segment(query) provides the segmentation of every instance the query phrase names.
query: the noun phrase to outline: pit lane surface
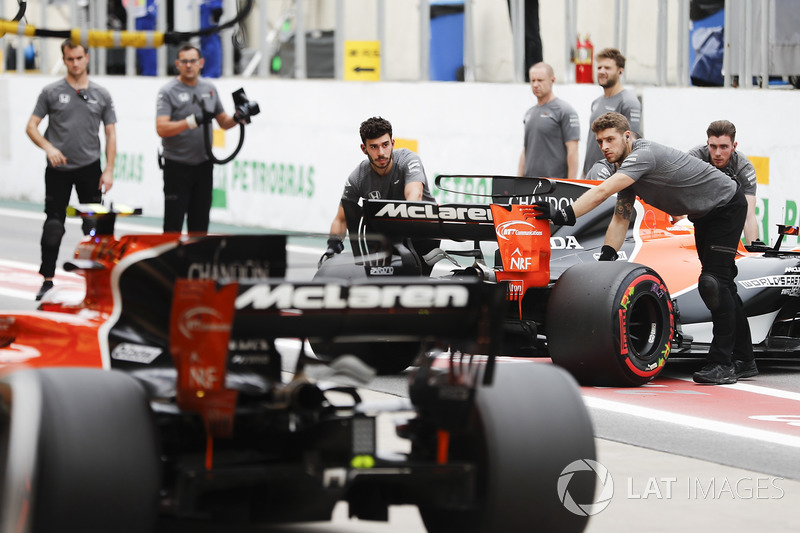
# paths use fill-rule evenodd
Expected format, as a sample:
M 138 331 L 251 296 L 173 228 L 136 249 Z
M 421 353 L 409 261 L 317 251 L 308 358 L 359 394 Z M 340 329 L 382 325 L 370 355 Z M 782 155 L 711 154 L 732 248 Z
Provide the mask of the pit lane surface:
M 614 495 L 609 506 L 590 520 L 587 532 L 626 531 L 634 528 L 649 531 L 697 530 L 721 527 L 728 531 L 796 531 L 795 513 L 800 499 L 800 361 L 783 359 L 759 360 L 760 376 L 731 386 L 717 387 L 700 386 L 691 382 L 691 373 L 701 366 L 702 361 L 672 359 L 659 380 L 638 389 L 585 388 L 581 390 L 592 417 L 598 448 L 598 461 L 608 468 L 614 483 Z M 43 218 L 40 206 L 0 204 L 0 221 L 6 229 L 0 237 L 0 309 L 36 309 L 33 297 L 40 285 L 38 246 Z M 269 531 L 425 531 L 414 507 L 393 507 L 388 524 L 348 520 L 346 506 L 340 504 L 331 523 L 297 525 L 273 528 Z M 406 395 L 406 374 L 376 379 L 369 387 L 386 398 Z M 62 265 L 81 236 L 78 221 L 68 221 L 58 265 Z M 120 219 L 118 233 L 158 231 L 159 220 Z M 60 290 L 82 292 L 81 277 L 58 270 L 55 281 Z M 384 424 L 380 435 L 387 447 L 402 446 L 392 435 L 391 425 Z M 546 364 L 550 362 L 504 358 L 501 364 Z M 292 370 L 292 347 L 286 349 L 285 369 Z M 313 263 L 321 249 L 306 253 Z M 230 231 L 221 226 L 214 231 Z

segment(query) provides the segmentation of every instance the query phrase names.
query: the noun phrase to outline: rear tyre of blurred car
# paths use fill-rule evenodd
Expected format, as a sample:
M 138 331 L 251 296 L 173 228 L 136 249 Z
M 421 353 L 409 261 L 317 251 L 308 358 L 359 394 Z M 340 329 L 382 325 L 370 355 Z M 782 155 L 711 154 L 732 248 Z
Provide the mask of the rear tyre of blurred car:
M 553 362 L 567 369 L 582 385 L 605 386 L 639 386 L 652 380 L 661 372 L 670 352 L 674 329 L 674 322 L 670 295 L 662 279 L 654 270 L 640 264 L 617 261 L 579 264 L 569 268 L 560 277 L 550 295 L 546 313 L 546 328 L 548 349 Z
M 576 461 L 594 460 L 596 455 L 592 425 L 575 380 L 565 371 L 549 364 L 525 362 L 497 365 L 494 383 L 490 387 L 481 386 L 477 389 L 474 409 L 469 426 L 464 431 L 451 434 L 449 460 L 477 463 L 477 495 L 478 509 L 462 510 L 422 503 L 418 504 L 421 516 L 429 532 L 545 531 L 567 533 L 584 531 L 589 515 L 574 514 L 564 503 L 565 493 L 562 488 L 569 492 L 570 501 L 586 504 L 592 501 L 597 477 L 591 472 L 582 472 L 564 480 L 564 469 Z
M 137 381 L 126 374 L 86 368 L 51 368 L 16 372 L 6 376 L 0 383 L 2 402 L 2 482 L 0 498 L 3 531 L 53 532 L 59 531 L 143 533 L 153 531 L 156 525 L 160 476 L 158 443 L 145 391 Z

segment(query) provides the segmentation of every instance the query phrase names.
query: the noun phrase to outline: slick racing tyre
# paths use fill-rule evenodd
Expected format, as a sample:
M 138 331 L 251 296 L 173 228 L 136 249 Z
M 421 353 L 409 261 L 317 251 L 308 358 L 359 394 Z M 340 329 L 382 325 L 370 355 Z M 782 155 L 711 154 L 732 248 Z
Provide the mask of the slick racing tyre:
M 144 390 L 136 380 L 124 373 L 82 368 L 51 368 L 39 370 L 24 370 L 7 375 L 0 382 L 0 397 L 3 404 L 0 410 L 2 483 L 0 497 L 2 508 L 2 531 L 25 531 L 29 532 L 74 531 L 84 533 L 148 533 L 154 530 L 157 516 L 159 484 L 159 452 L 150 410 Z
M 462 431 L 451 433 L 449 460 L 473 463 L 477 466 L 476 509 L 449 508 L 445 503 L 425 502 L 417 503 L 427 531 L 434 533 L 451 532 L 491 532 L 540 531 L 567 533 L 584 531 L 589 515 L 581 511 L 575 512 L 576 504 L 590 504 L 593 499 L 597 475 L 591 471 L 573 474 L 572 463 L 595 459 L 595 446 L 592 426 L 575 381 L 568 373 L 553 365 L 529 362 L 498 364 L 492 386 L 478 386 L 469 426 Z
M 567 369 L 583 385 L 606 386 L 639 386 L 652 380 L 661 372 L 670 352 L 674 329 L 674 320 L 670 296 L 664 282 L 656 272 L 646 266 L 624 262 L 597 262 L 589 264 L 579 264 L 567 269 L 554 286 L 549 298 L 546 314 L 546 331 L 549 352 L 553 362 Z
M 342 355 L 354 355 L 375 370 L 377 374 L 384 375 L 397 374 L 411 366 L 424 347 L 422 343 L 413 341 L 404 342 L 383 340 L 376 338 L 368 342 L 325 342 L 317 340 L 311 342 L 312 349 L 318 358 L 325 361 L 330 361 Z M 368 279 L 363 265 L 355 265 L 352 253 L 345 252 L 332 257 L 323 263 L 314 276 L 313 280 L 318 281 L 326 278 L 340 280 L 358 281 Z

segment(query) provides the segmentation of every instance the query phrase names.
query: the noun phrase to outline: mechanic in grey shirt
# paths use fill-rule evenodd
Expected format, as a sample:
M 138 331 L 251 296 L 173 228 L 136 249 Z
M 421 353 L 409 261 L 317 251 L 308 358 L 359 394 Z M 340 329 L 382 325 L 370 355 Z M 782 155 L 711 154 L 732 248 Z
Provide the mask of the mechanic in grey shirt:
M 161 88 L 157 96 L 156 127 L 157 134 L 162 138 L 164 190 L 164 232 L 182 232 L 185 217 L 188 232 L 206 233 L 208 230 L 212 200 L 213 178 L 213 162 L 206 151 L 204 135 L 206 131 L 211 141 L 212 129 L 204 127 L 205 117 L 213 117 L 222 129 L 227 130 L 244 121 L 236 114 L 232 117 L 225 112 L 216 89 L 212 83 L 200 77 L 204 62 L 199 49 L 187 43 L 179 49 L 175 63 L 179 75 Z
M 624 89 L 620 77 L 624 71 L 626 59 L 620 51 L 614 48 L 606 48 L 596 54 L 596 59 L 598 83 L 604 89 L 604 94 L 593 101 L 591 105 L 590 124 L 594 122 L 598 117 L 608 112 L 618 112 L 624 115 L 629 122 L 631 131 L 641 135 L 641 104 L 636 96 L 632 91 Z M 590 129 L 588 136 L 582 175 L 586 176 L 594 163 L 604 157 L 598 146 L 594 134 Z
M 116 152 L 115 110 L 110 94 L 104 87 L 90 81 L 88 73 L 89 53 L 81 44 L 74 45 L 68 40 L 61 43 L 62 59 L 67 69 L 66 77 L 43 88 L 26 127 L 26 133 L 34 143 L 45 151 L 47 159 L 45 175 L 45 218 L 41 240 L 41 264 L 39 272 L 45 279 L 35 299 L 39 301 L 52 286 L 60 244 L 63 236 L 66 212 L 73 186 L 81 203 L 100 203 L 103 192 L 111 189 Z M 104 125 L 106 163 L 101 170 L 99 128 L 101 121 Z M 45 116 L 50 116 L 44 136 L 37 128 Z M 92 221 L 84 218 L 83 231 L 87 235 L 93 227 Z
M 518 176 L 576 179 L 578 170 L 578 143 L 580 136 L 579 118 L 573 107 L 565 101 L 556 97 L 552 90 L 555 79 L 552 66 L 541 62 L 532 66 L 529 70 L 530 85 L 538 104 L 529 109 L 524 116 L 524 143 L 518 166 Z
M 616 164 L 611 163 L 604 158 L 602 158 L 594 164 L 584 178 L 587 180 L 604 180 L 608 178 L 616 172 L 617 168 Z M 632 140 L 636 140 L 640 138 L 635 132 L 631 131 L 630 135 Z
M 560 225 L 574 225 L 576 218 L 589 212 L 613 194 L 617 194 L 616 205 L 599 260 L 614 260 L 626 236 L 637 195 L 650 204 L 670 214 L 687 214 L 694 225 L 696 246 L 701 267 L 697 291 L 712 314 L 713 336 L 708 355 L 708 364 L 692 376 L 697 383 L 718 384 L 735 383 L 738 378 L 756 375 L 749 325 L 734 281 L 737 271 L 734 260 L 745 218 L 747 205 L 743 192 L 736 182 L 714 167 L 681 151 L 642 139 L 633 141 L 626 117 L 618 113 L 608 113 L 598 118 L 591 127 L 607 160 L 619 168 L 611 177 L 585 192 L 570 206 L 560 209 L 545 201 L 537 202 L 538 218 L 547 218 Z
M 392 136 L 392 126 L 389 121 L 380 117 L 371 117 L 360 124 L 361 150 L 368 158 L 361 162 L 347 179 L 341 199 L 357 202 L 361 199 L 380 199 L 436 202 L 430 192 L 424 169 L 421 160 L 417 154 L 407 149 L 394 149 L 394 140 Z M 322 258 L 328 258 L 343 251 L 343 240 L 347 232 L 347 225 L 344 209 L 340 201 L 337 213 L 332 223 L 326 251 Z
M 749 245 L 758 239 L 758 227 L 755 215 L 757 184 L 756 172 L 748 158 L 735 150 L 738 144 L 735 140 L 736 134 L 736 129 L 734 124 L 726 120 L 718 120 L 711 123 L 707 129 L 707 144 L 698 146 L 690 150 L 689 154 L 711 164 L 738 182 L 743 191 L 748 204 L 748 208 L 744 228 L 745 245 Z

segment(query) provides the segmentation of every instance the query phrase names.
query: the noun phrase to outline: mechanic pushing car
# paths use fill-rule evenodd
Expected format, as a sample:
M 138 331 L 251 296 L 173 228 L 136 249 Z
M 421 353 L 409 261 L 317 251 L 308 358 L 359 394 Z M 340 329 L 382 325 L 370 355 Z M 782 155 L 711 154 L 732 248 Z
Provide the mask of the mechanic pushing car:
M 718 120 L 710 123 L 706 131 L 707 135 L 707 143 L 694 148 L 687 153 L 713 165 L 738 182 L 742 188 L 748 204 L 747 214 L 744 229 L 744 239 L 745 245 L 749 245 L 758 240 L 758 227 L 755 212 L 757 185 L 757 179 L 755 170 L 752 164 L 744 154 L 736 151 L 736 126 L 728 120 Z
M 342 199 L 357 202 L 361 199 L 373 199 L 423 201 L 435 202 L 429 188 L 423 165 L 419 156 L 412 151 L 404 148 L 394 150 L 394 140 L 392 136 L 392 124 L 382 117 L 371 117 L 360 124 L 361 151 L 367 156 L 367 160 L 362 161 L 349 176 L 344 188 Z M 343 240 L 347 232 L 347 226 L 344 209 L 340 201 L 336 216 L 332 223 L 326 250 L 321 259 L 326 259 L 344 251 Z
M 694 382 L 708 384 L 733 384 L 738 379 L 757 375 L 749 326 L 734 280 L 737 270 L 734 261 L 747 210 L 747 204 L 741 187 L 721 171 L 711 165 L 678 150 L 645 139 L 633 140 L 627 118 L 612 111 L 601 116 L 592 123 L 597 142 L 607 161 L 616 165 L 617 171 L 600 185 L 588 190 L 570 205 L 560 209 L 546 201 L 536 202 L 537 218 L 550 220 L 557 225 L 574 225 L 577 217 L 588 213 L 613 194 L 617 193 L 616 207 L 607 231 L 599 260 L 615 260 L 625 238 L 633 211 L 633 204 L 637 195 L 650 204 L 671 214 L 687 214 L 695 229 L 695 240 L 701 268 L 697 291 L 712 314 L 713 337 L 705 366 L 693 375 Z

